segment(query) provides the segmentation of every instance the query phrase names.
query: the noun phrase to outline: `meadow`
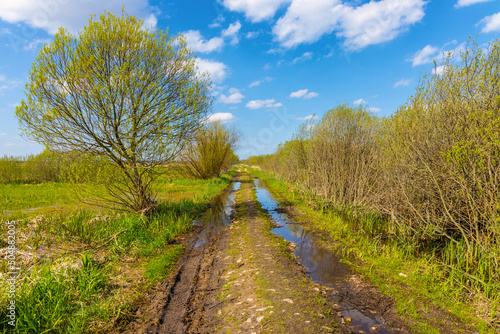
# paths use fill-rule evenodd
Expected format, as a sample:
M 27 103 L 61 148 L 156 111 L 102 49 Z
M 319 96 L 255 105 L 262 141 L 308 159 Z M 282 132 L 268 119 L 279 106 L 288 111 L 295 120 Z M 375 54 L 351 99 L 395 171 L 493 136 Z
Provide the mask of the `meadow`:
M 183 250 L 182 244 L 175 240 L 181 233 L 189 233 L 197 216 L 206 209 L 208 202 L 231 182 L 231 176 L 223 173 L 220 177 L 202 180 L 184 177 L 172 170 L 159 178 L 153 186 L 159 202 L 158 208 L 154 213 L 144 214 L 112 210 L 80 203 L 83 194 L 98 194 L 105 191 L 99 184 L 81 182 L 77 183 L 61 174 L 61 158 L 45 152 L 41 156 L 51 155 L 50 159 L 44 159 L 46 171 L 57 171 L 46 177 L 42 176 L 43 168 L 33 165 L 32 160 L 42 160 L 39 155 L 26 158 L 5 157 L 0 160 L 0 170 L 4 171 L 0 185 L 0 218 L 2 222 L 15 222 L 17 251 L 15 260 L 19 270 L 16 279 L 17 286 L 15 298 L 9 298 L 8 286 L 3 284 L 1 293 L 0 332 L 7 333 L 13 328 L 9 323 L 7 305 L 15 299 L 16 315 L 16 330 L 20 333 L 80 333 L 107 332 L 127 322 L 144 299 L 144 294 L 159 280 L 166 277 Z M 11 278 L 8 261 L 2 261 L 0 272 L 3 278 Z M 3 258 L 7 255 L 7 229 L 4 228 L 1 249 Z

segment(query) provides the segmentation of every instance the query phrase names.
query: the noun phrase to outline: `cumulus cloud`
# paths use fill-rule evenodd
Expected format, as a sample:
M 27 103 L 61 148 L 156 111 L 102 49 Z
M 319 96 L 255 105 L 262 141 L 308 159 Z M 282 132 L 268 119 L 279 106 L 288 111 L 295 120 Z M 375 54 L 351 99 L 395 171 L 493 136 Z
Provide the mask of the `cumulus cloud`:
M 435 75 L 441 76 L 442 75 L 447 71 L 447 67 L 443 65 L 442 66 L 438 66 L 433 69 L 432 72 Z
M 119 0 L 108 0 L 104 3 L 99 0 L 76 1 L 60 0 L 47 1 L 29 0 L 21 1 L 0 1 L 0 18 L 10 23 L 14 23 L 23 22 L 33 27 L 42 29 L 51 34 L 55 34 L 60 26 L 64 27 L 74 34 L 81 30 L 86 25 L 91 14 L 97 14 L 102 13 L 106 10 L 117 15 L 121 15 L 123 1 Z M 143 19 L 148 27 L 155 28 L 157 20 L 153 8 L 148 5 L 148 0 L 129 0 L 126 5 L 126 13 Z
M 313 92 L 308 92 L 308 89 L 304 89 L 293 92 L 289 95 L 292 98 L 301 98 L 308 99 L 313 98 L 318 96 L 320 94 Z
M 367 104 L 367 102 L 363 99 L 361 98 L 353 102 L 354 105 L 358 105 Z
M 223 0 L 222 2 L 224 6 L 233 11 L 241 12 L 245 14 L 245 16 L 253 22 L 260 22 L 273 17 L 278 8 L 284 4 L 291 2 L 291 0 Z
M 447 50 L 448 45 L 458 43 L 454 40 L 446 44 L 439 48 L 435 46 L 429 45 L 426 46 L 422 49 L 413 54 L 410 58 L 407 59 L 408 62 L 412 62 L 413 67 L 420 65 L 431 63 L 435 60 L 440 61 L 444 59 L 448 53 L 450 53 L 456 56 L 465 48 L 465 43 L 462 43 L 453 49 Z
M 401 86 L 409 86 L 412 80 L 413 79 L 403 79 L 405 78 L 402 79 L 398 81 L 394 84 L 394 88 L 397 88 Z
M 291 64 L 295 64 L 297 63 L 306 61 L 312 58 L 313 54 L 312 52 L 306 52 L 301 55 L 302 56 L 297 57 L 291 61 Z
M 278 102 L 278 103 L 273 99 L 267 99 L 265 100 L 255 100 L 249 101 L 246 105 L 246 107 L 251 109 L 270 108 L 277 108 L 282 107 L 282 104 Z
M 223 37 L 231 39 L 230 44 L 234 45 L 238 43 L 239 42 L 239 38 L 238 34 L 241 27 L 241 24 L 238 20 L 236 23 L 230 24 L 228 28 L 222 31 L 222 37 Z
M 424 64 L 431 63 L 436 55 L 439 49 L 436 47 L 431 45 L 427 45 L 422 49 L 416 52 L 409 60 L 410 61 L 411 61 L 413 66 L 416 66 Z
M 188 45 L 194 52 L 209 53 L 215 51 L 220 51 L 223 47 L 225 43 L 226 38 L 230 40 L 230 44 L 234 45 L 239 42 L 239 35 L 238 35 L 241 25 L 238 20 L 236 23 L 230 24 L 228 28 L 222 31 L 220 37 L 214 37 L 208 40 L 204 38 L 198 30 L 190 30 L 183 33 L 184 36 Z
M 309 116 L 301 117 L 296 117 L 295 120 L 304 121 L 310 121 L 318 119 L 318 116 L 314 115 L 307 115 Z
M 481 31 L 483 33 L 496 32 L 500 32 L 500 12 L 493 15 L 484 18 L 477 24 L 479 25 L 483 25 L 483 27 Z
M 376 107 L 370 107 L 369 106 L 368 111 L 376 113 L 377 112 L 381 111 L 381 109 Z
M 220 37 L 215 37 L 208 40 L 205 39 L 198 30 L 190 30 L 183 33 L 186 40 L 187 45 L 190 47 L 193 52 L 198 52 L 207 53 L 215 51 L 220 51 L 224 45 L 224 40 Z
M 230 95 L 226 96 L 225 94 L 221 94 L 219 98 L 219 102 L 221 103 L 228 104 L 232 104 L 241 103 L 241 102 L 244 97 L 245 96 L 241 94 L 239 90 L 235 88 L 232 88 L 228 90 Z
M 456 8 L 466 7 L 467 6 L 473 5 L 479 3 L 489 2 L 493 0 L 458 0 L 458 1 L 455 5 Z
M 343 38 L 348 49 L 356 50 L 361 49 L 369 45 L 376 44 L 392 40 L 405 31 L 412 25 L 420 21 L 424 15 L 425 0 L 391 0 L 371 1 L 358 6 L 343 3 L 341 0 L 323 0 L 319 1 L 301 0 L 293 0 L 285 15 L 279 19 L 273 29 L 275 39 L 288 48 L 304 43 L 312 43 L 318 40 L 325 34 L 329 34 L 335 31 L 337 36 Z
M 230 123 L 235 121 L 238 120 L 232 113 L 213 113 L 215 114 L 208 115 L 203 121 L 203 123 L 210 123 L 218 121 L 222 123 Z
M 34 50 L 38 48 L 39 44 L 41 46 L 46 43 L 50 43 L 51 41 L 52 40 L 44 39 L 35 39 L 31 41 L 24 45 L 23 49 L 26 51 Z
M 248 88 L 259 86 L 261 84 L 267 82 L 269 82 L 274 78 L 270 77 L 265 77 L 264 79 L 260 80 L 253 81 L 253 82 L 249 84 Z
M 247 32 L 245 36 L 248 39 L 253 39 L 258 37 L 260 33 L 259 31 L 249 31 L 251 32 Z
M 200 74 L 208 72 L 213 83 L 220 83 L 225 80 L 228 74 L 228 70 L 227 66 L 223 63 L 199 58 L 196 59 L 197 65 L 197 72 Z

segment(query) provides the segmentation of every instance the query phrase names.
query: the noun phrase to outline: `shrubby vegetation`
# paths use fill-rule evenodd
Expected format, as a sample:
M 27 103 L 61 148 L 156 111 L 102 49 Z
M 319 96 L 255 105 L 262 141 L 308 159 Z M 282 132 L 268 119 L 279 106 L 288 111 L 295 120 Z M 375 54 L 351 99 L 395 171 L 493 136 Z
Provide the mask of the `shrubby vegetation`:
M 12 156 L 5 156 L 0 158 L 0 183 L 23 183 L 60 182 L 80 183 L 89 182 L 95 180 L 97 175 L 102 174 L 106 168 L 103 160 L 91 155 L 77 152 L 56 152 L 46 149 L 42 153 L 16 157 Z
M 471 42 L 459 58 L 450 53 L 441 65 L 440 74 L 429 74 L 422 79 L 414 95 L 389 118 L 378 118 L 364 108 L 341 104 L 329 111 L 318 121 L 305 124 L 290 141 L 281 144 L 274 154 L 260 157 L 251 157 L 248 161 L 291 181 L 323 207 L 329 207 L 341 213 L 358 216 L 376 213 L 379 217 L 377 231 L 383 230 L 385 237 L 413 250 L 415 254 L 432 254 L 445 266 L 450 268 L 450 275 L 459 277 L 490 295 L 498 294 L 500 283 L 500 163 L 500 40 L 496 40 L 486 51 Z
M 239 137 L 235 129 L 232 129 L 219 122 L 207 123 L 200 129 L 196 133 L 183 152 L 182 158 L 183 164 L 183 170 L 189 175 L 197 178 L 206 179 L 217 177 L 226 172 L 233 165 L 238 162 L 238 158 L 234 152 Z

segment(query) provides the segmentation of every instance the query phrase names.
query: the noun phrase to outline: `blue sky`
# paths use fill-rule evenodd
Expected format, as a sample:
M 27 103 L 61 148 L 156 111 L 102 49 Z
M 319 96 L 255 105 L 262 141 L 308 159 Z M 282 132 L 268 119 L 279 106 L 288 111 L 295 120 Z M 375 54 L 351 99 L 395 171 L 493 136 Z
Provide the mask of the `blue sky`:
M 237 153 L 243 158 L 256 154 L 272 153 L 278 144 L 289 139 L 300 124 L 315 115 L 320 117 L 338 103 L 364 104 L 379 116 L 389 116 L 413 94 L 420 78 L 434 69 L 433 59 L 440 60 L 443 52 L 462 49 L 470 35 L 483 45 L 500 37 L 500 0 L 451 0 L 447 1 L 399 0 L 362 1 L 358 0 L 205 0 L 163 1 L 133 0 L 123 1 L 20 0 L 0 2 L 0 155 L 21 155 L 40 152 L 43 146 L 21 139 L 14 110 L 24 96 L 24 87 L 30 67 L 43 43 L 50 42 L 60 25 L 77 34 L 83 27 L 92 13 L 101 13 L 105 10 L 119 14 L 123 4 L 127 13 L 140 17 L 150 26 L 165 30 L 168 26 L 170 34 L 183 33 L 198 58 L 199 70 L 211 72 L 215 101 L 210 119 L 219 119 L 237 128 L 243 137 Z

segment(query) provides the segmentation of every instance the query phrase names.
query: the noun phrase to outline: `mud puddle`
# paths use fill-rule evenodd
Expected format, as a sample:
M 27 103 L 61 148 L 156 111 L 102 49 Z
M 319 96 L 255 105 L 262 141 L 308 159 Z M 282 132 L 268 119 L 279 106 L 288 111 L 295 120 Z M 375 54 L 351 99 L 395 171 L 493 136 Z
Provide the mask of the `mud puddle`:
M 273 221 L 278 227 L 274 228 L 271 232 L 295 244 L 294 254 L 297 259 L 306 268 L 306 272 L 313 280 L 321 285 L 331 289 L 329 294 L 335 302 L 341 307 L 339 311 L 345 319 L 351 319 L 350 325 L 357 329 L 361 333 L 392 333 L 393 331 L 385 327 L 384 321 L 379 316 L 372 313 L 360 310 L 349 301 L 349 293 L 348 280 L 352 278 L 353 274 L 347 265 L 341 262 L 342 256 L 341 252 L 336 252 L 331 249 L 326 247 L 319 236 L 311 232 L 304 229 L 298 224 L 279 210 L 279 203 L 273 196 L 262 181 L 258 178 L 254 178 L 254 183 L 256 187 L 256 191 L 257 199 L 263 209 L 267 211 Z
M 194 222 L 194 226 L 199 226 L 203 228 L 194 247 L 196 248 L 206 243 L 208 237 L 212 234 L 220 232 L 221 230 L 230 225 L 231 221 L 230 217 L 233 210 L 233 207 L 235 192 L 241 188 L 241 182 L 232 182 L 224 191 L 221 195 L 217 196 L 210 206 L 199 219 Z
M 187 238 L 182 242 L 185 248 L 177 267 L 170 277 L 156 287 L 156 291 L 149 295 L 143 306 L 136 312 L 135 319 L 125 330 L 119 332 L 132 334 L 144 333 L 167 334 L 202 333 L 212 333 L 217 321 L 215 311 L 220 302 L 217 298 L 217 292 L 220 286 L 220 277 L 225 265 L 220 257 L 220 251 L 225 248 L 226 238 L 225 229 L 231 222 L 232 207 L 234 203 L 234 194 L 241 186 L 241 182 L 233 182 L 225 189 L 223 193 L 214 199 L 210 206 L 194 224 L 196 233 L 193 238 Z

